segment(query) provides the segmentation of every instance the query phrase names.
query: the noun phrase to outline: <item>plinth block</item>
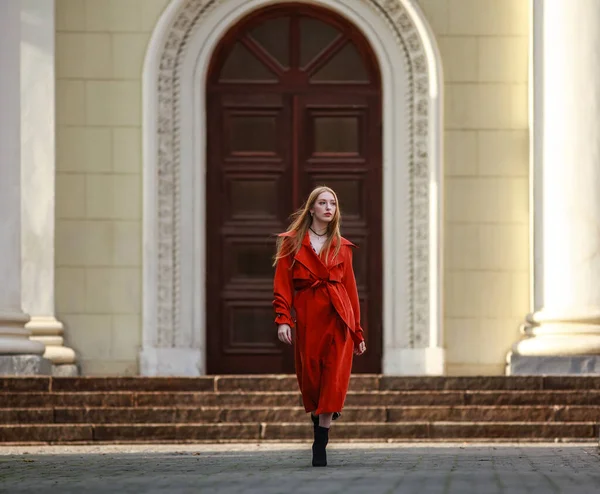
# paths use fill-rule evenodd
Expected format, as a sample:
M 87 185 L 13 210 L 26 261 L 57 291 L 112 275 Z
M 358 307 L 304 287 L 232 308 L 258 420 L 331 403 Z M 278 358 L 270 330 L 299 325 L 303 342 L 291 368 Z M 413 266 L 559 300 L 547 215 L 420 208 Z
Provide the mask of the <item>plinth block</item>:
M 507 372 L 510 375 L 600 375 L 600 355 L 557 356 L 526 356 L 515 354 L 511 354 L 508 359 Z
M 80 375 L 79 369 L 77 365 L 73 364 L 62 364 L 58 365 L 52 365 L 52 369 L 51 374 L 54 377 L 79 377 Z
M 0 375 L 25 376 L 33 376 L 37 375 L 48 376 L 52 375 L 52 365 L 51 361 L 38 355 L 0 355 Z

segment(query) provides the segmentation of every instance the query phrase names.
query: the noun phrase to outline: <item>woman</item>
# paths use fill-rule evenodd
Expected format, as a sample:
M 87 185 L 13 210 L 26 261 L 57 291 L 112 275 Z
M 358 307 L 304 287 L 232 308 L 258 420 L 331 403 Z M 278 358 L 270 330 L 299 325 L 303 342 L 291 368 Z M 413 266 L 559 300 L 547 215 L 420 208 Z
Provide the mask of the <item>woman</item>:
M 310 413 L 314 425 L 313 466 L 327 466 L 326 449 L 331 421 L 339 416 L 343 406 L 349 384 L 353 355 L 362 355 L 366 348 L 360 321 L 359 302 L 352 262 L 354 244 L 340 236 L 340 212 L 336 194 L 332 189 L 322 186 L 313 190 L 303 208 L 297 212 L 289 229 L 278 236 L 275 260 L 274 297 L 273 303 L 279 339 L 286 344 L 293 344 L 292 329 L 295 325 L 295 368 L 305 410 Z M 292 319 L 292 309 L 297 319 Z

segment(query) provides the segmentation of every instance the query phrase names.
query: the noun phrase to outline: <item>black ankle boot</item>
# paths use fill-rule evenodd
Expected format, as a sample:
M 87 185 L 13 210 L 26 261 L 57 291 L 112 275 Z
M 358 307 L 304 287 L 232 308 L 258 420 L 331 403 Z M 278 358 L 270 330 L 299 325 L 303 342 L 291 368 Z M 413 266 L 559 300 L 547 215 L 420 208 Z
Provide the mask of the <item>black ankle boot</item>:
M 322 467 L 327 466 L 326 448 L 328 441 L 329 428 L 322 427 L 317 425 L 314 429 L 314 440 L 312 448 L 313 455 L 312 462 L 313 467 Z

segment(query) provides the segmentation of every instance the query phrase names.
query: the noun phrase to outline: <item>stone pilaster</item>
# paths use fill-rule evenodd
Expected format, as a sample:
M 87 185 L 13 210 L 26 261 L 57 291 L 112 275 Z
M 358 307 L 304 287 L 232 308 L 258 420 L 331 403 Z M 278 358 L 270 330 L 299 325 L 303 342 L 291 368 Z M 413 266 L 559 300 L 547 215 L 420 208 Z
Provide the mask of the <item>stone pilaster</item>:
M 579 373 L 600 371 L 600 63 L 600 3 L 596 0 L 534 0 L 533 7 L 532 51 L 533 55 L 532 85 L 533 213 L 534 312 L 527 316 L 523 330 L 525 338 L 515 344 L 509 359 L 509 373 Z
M 56 319 L 54 303 L 55 184 L 55 45 L 54 0 L 21 0 L 21 88 L 22 218 L 22 282 L 23 308 L 32 318 L 26 327 L 32 331 L 31 339 L 42 342 L 46 347 L 44 357 L 52 361 L 54 373 L 61 375 L 76 375 L 75 351 L 63 345 L 63 324 Z
M 25 374 L 48 373 L 49 367 L 46 360 L 41 357 L 45 349 L 43 343 L 29 340 L 30 332 L 25 326 L 30 318 L 22 311 L 21 294 L 21 199 L 20 132 L 20 48 L 21 44 L 20 25 L 20 0 L 4 0 L 0 5 L 0 214 L 0 374 Z

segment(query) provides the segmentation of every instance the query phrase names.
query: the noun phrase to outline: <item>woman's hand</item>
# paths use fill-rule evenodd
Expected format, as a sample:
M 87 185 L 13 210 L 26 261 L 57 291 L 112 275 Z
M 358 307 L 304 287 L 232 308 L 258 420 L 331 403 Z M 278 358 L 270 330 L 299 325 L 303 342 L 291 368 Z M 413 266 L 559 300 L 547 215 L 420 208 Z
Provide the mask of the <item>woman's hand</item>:
M 280 341 L 287 344 L 292 345 L 292 341 L 291 328 L 288 324 L 282 324 L 278 326 L 278 337 Z
M 354 348 L 354 355 L 358 355 L 359 356 L 363 354 L 366 350 L 366 345 L 365 341 L 363 341 L 358 345 L 359 346 Z

